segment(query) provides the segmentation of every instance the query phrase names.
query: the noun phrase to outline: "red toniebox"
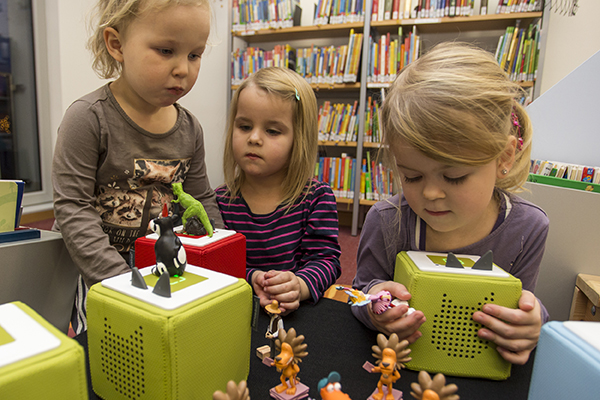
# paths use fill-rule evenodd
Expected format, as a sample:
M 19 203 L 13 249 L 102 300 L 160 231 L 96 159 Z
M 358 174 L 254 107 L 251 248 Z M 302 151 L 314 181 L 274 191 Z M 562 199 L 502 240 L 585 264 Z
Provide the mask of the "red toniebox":
M 246 275 L 246 238 L 241 234 L 234 231 L 222 229 L 215 229 L 213 237 L 203 236 L 193 236 L 177 234 L 186 250 L 187 260 L 188 264 L 227 274 L 239 278 L 245 279 Z M 144 237 L 137 239 L 135 243 L 135 266 L 139 269 L 155 265 L 156 261 L 154 245 L 158 237 L 158 234 L 151 234 Z

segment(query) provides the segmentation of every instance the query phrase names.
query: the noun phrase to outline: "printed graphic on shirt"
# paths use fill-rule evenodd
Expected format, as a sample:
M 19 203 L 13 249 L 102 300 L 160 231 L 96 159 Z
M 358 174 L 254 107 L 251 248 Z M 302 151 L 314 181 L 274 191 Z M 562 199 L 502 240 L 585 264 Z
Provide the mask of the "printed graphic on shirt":
M 133 177 L 122 180 L 114 181 L 105 186 L 99 186 L 96 195 L 96 203 L 95 207 L 102 219 L 104 232 L 108 234 L 111 244 L 121 252 L 127 252 L 137 238 L 147 234 L 147 227 L 150 220 L 160 215 L 165 203 L 171 214 L 173 206 L 171 202 L 174 198 L 171 187 L 172 182 L 183 182 L 190 167 L 191 159 L 175 160 L 160 160 L 134 159 Z

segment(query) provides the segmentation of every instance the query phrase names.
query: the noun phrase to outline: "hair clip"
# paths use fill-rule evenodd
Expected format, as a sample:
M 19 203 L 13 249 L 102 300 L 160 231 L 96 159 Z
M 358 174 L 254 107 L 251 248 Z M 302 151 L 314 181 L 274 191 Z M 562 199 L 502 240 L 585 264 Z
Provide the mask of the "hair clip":
M 517 139 L 518 141 L 517 146 L 517 150 L 522 150 L 523 144 L 523 140 L 521 132 L 521 126 L 517 116 L 515 112 L 511 112 L 512 124 L 516 127 L 517 131 Z
M 295 96 L 297 101 L 300 101 L 300 97 L 298 92 L 296 88 L 295 89 Z

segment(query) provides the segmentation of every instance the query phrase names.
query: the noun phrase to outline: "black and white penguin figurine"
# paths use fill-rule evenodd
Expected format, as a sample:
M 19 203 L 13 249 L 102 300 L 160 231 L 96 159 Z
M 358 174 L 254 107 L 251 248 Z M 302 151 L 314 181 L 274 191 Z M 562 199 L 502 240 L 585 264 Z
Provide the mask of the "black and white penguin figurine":
M 187 262 L 186 253 L 184 248 L 180 240 L 173 231 L 173 219 L 178 217 L 175 214 L 171 217 L 156 218 L 150 221 L 150 229 L 159 235 L 155 245 L 156 265 L 151 272 L 160 277 L 165 271 L 170 276 L 179 276 L 183 274 L 185 270 Z

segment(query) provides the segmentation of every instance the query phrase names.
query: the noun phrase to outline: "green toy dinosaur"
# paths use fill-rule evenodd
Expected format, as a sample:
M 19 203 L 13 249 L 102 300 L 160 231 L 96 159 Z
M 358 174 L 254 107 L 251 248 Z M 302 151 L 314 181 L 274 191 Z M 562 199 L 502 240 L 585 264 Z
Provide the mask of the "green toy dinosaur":
M 182 222 L 184 227 L 186 226 L 186 222 L 189 217 L 196 216 L 201 221 L 209 237 L 212 237 L 213 233 L 213 229 L 208 216 L 201 202 L 197 200 L 187 193 L 183 191 L 182 183 L 172 183 L 173 194 L 177 196 L 177 200 L 172 200 L 172 202 L 181 204 L 181 206 L 185 208 L 182 218 Z

